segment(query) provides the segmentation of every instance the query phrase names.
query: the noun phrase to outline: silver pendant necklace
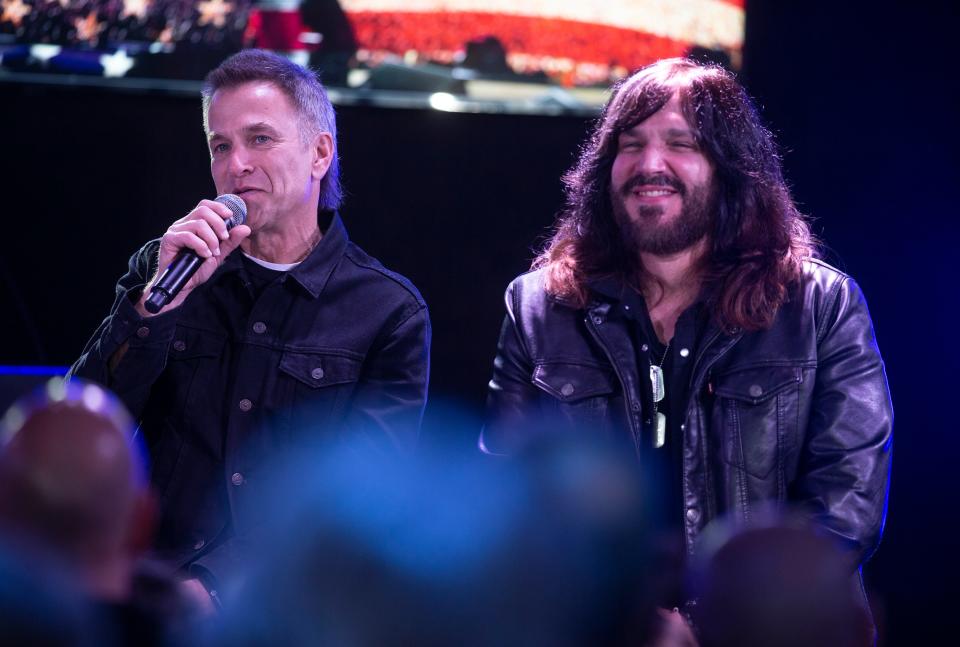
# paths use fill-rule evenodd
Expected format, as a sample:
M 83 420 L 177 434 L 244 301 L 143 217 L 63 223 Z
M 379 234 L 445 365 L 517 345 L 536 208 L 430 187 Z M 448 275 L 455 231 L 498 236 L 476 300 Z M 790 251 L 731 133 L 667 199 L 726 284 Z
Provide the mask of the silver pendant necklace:
M 656 365 L 651 362 L 650 371 L 650 378 L 652 387 L 653 399 L 653 416 L 655 433 L 654 434 L 653 444 L 654 448 L 661 448 L 665 445 L 666 431 L 666 419 L 664 413 L 658 411 L 658 404 L 665 396 L 665 382 L 662 367 L 670 348 L 671 341 L 666 346 L 659 365 Z

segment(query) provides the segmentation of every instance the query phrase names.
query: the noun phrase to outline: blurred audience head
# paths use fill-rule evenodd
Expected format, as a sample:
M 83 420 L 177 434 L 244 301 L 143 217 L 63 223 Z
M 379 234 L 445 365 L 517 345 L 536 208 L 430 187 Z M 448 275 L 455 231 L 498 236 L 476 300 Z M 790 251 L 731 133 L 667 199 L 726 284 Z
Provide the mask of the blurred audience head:
M 101 599 L 122 599 L 128 596 L 133 560 L 149 546 L 154 511 L 140 457 L 132 443 L 133 421 L 118 400 L 102 387 L 79 380 L 52 380 L 41 390 L 13 404 L 0 424 L 0 524 L 8 540 L 37 549 L 60 561 L 88 594 Z
M 10 547 L 0 540 L 0 647 L 64 647 L 97 646 L 102 644 L 98 626 L 93 620 L 90 609 L 81 595 L 63 578 L 53 571 L 52 565 L 42 561 L 25 561 L 19 547 Z
M 758 516 L 758 520 L 745 525 L 720 523 L 705 534 L 703 550 L 692 567 L 691 582 L 694 595 L 698 600 L 693 615 L 702 647 L 796 646 L 825 645 L 840 647 L 865 647 L 873 644 L 872 622 L 860 594 L 857 573 L 851 572 L 848 559 L 834 540 L 802 518 L 769 512 Z
M 436 455 L 423 453 L 411 462 L 401 462 L 347 447 L 309 458 L 282 471 L 292 477 L 270 500 L 283 512 L 267 525 L 273 528 L 263 547 L 264 561 L 232 604 L 217 645 L 398 644 L 435 645 L 542 644 L 642 644 L 656 615 L 647 585 L 647 531 L 635 468 L 604 447 L 566 441 L 532 447 L 517 461 L 489 461 L 447 452 Z

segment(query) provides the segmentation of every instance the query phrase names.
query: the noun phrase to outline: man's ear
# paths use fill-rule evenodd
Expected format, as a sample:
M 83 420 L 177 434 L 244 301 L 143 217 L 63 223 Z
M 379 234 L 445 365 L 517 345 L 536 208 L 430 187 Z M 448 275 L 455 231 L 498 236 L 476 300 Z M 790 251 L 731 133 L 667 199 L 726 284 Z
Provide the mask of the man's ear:
M 321 132 L 316 137 L 311 147 L 313 153 L 312 174 L 315 179 L 319 180 L 324 177 L 333 161 L 334 151 L 334 145 L 333 138 L 329 132 Z

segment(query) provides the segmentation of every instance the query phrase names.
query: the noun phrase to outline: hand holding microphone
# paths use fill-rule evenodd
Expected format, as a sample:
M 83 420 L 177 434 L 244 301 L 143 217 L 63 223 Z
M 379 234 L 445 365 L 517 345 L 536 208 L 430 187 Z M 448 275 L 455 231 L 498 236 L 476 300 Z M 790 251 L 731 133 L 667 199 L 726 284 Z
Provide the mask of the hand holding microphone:
M 223 261 L 250 233 L 250 228 L 244 224 L 246 217 L 246 206 L 242 199 L 232 194 L 224 194 L 213 200 L 203 200 L 188 214 L 170 226 L 160 241 L 158 273 L 146 287 L 137 308 L 144 317 L 155 314 L 166 308 L 179 306 L 191 291 L 210 277 Z

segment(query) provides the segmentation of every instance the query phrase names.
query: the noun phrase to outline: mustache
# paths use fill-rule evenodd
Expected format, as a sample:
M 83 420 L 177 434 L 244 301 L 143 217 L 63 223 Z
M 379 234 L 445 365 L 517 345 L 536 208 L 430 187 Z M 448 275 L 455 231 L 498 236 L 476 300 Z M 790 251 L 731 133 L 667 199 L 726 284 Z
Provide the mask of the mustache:
M 659 174 L 655 175 L 651 175 L 637 174 L 630 178 L 621 188 L 621 194 L 625 196 L 632 192 L 636 188 L 642 186 L 664 186 L 669 187 L 677 191 L 681 196 L 685 196 L 687 192 L 686 186 L 677 178 Z

